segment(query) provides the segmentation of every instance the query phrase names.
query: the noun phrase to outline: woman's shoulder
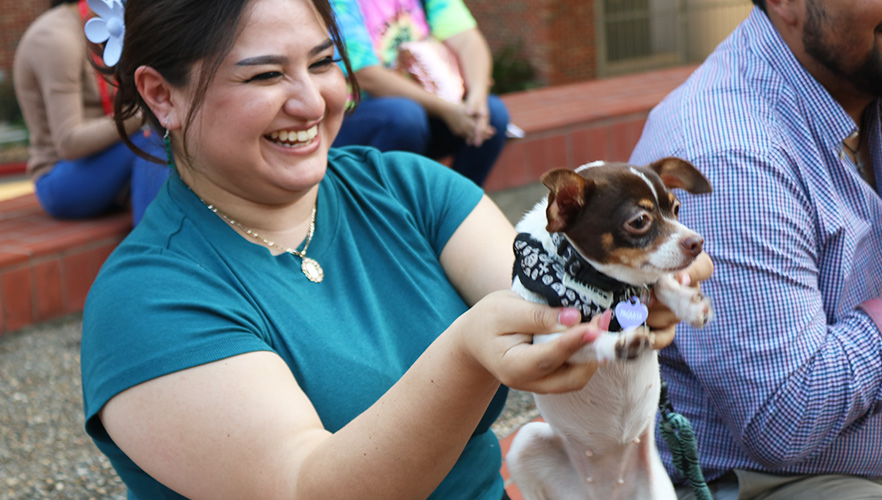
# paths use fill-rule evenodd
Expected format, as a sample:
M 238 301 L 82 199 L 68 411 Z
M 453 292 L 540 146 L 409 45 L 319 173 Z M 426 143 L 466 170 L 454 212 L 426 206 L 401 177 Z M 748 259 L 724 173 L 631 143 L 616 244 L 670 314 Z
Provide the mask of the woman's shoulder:
M 329 173 L 327 181 L 343 200 L 356 200 L 352 204 L 340 203 L 356 210 L 362 210 L 367 205 L 374 207 L 386 207 L 382 215 L 387 216 L 392 212 L 403 214 L 427 235 L 440 235 L 441 241 L 448 235 L 447 231 L 458 226 L 478 203 L 483 195 L 483 190 L 473 182 L 449 168 L 435 161 L 416 154 L 404 152 L 381 152 L 373 148 L 357 147 L 334 149 L 329 156 Z
M 433 162 L 433 160 L 417 154 L 404 151 L 390 151 L 384 152 L 370 146 L 356 146 L 349 146 L 330 148 L 328 156 L 330 162 L 350 162 L 370 164 L 380 164 L 386 162 L 390 159 L 400 160 L 402 159 L 419 163 Z
M 60 64 L 75 62 L 78 67 L 88 51 L 81 22 L 76 12 L 66 7 L 57 7 L 42 14 L 30 25 L 20 39 L 15 58 L 20 61 L 26 59 L 30 65 L 36 67 L 47 66 L 51 67 Z
M 417 154 L 400 151 L 382 152 L 374 148 L 357 146 L 334 149 L 329 154 L 329 181 L 358 190 L 380 190 L 406 204 L 422 204 L 431 201 L 442 205 L 451 201 L 462 202 L 471 199 L 479 199 L 483 194 L 483 190 L 473 182 L 450 168 L 436 161 Z
M 165 192 L 161 191 L 142 220 L 117 247 L 106 260 L 93 286 L 97 290 L 121 288 L 150 284 L 161 288 L 176 280 L 193 281 L 210 281 L 212 262 L 209 256 L 216 254 L 211 251 L 211 242 L 207 241 L 200 228 L 200 221 L 194 220 L 195 214 L 189 214 Z
M 30 24 L 21 38 L 21 43 L 45 45 L 51 44 L 57 49 L 66 51 L 75 49 L 85 51 L 87 47 L 82 23 L 77 12 L 66 6 L 61 6 L 49 10 L 40 15 Z M 73 48 L 59 43 L 60 42 L 77 42 Z
M 331 173 L 336 176 L 352 181 L 371 179 L 387 185 L 391 182 L 408 184 L 430 182 L 452 182 L 469 181 L 458 174 L 451 169 L 427 157 L 413 153 L 402 151 L 394 151 L 382 152 L 372 147 L 362 146 L 348 146 L 341 148 L 332 148 L 329 154 L 329 165 Z
M 191 255 L 204 255 L 205 251 L 190 255 L 181 247 L 189 244 L 181 242 L 179 236 L 184 228 L 182 223 L 167 235 L 149 231 L 149 221 L 145 219 L 108 257 L 102 266 L 90 292 L 90 299 L 105 294 L 111 301 L 122 294 L 139 293 L 151 288 L 162 289 L 180 289 L 177 282 L 191 283 L 210 280 L 210 274 L 204 265 Z

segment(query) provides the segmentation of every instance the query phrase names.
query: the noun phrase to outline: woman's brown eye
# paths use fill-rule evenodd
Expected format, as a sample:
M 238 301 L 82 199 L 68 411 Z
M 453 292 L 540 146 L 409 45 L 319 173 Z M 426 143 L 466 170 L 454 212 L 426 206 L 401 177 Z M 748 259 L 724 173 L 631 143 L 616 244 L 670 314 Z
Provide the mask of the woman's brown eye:
M 646 214 L 642 214 L 635 217 L 628 221 L 626 226 L 629 231 L 638 234 L 644 233 L 649 229 L 651 221 L 650 217 Z

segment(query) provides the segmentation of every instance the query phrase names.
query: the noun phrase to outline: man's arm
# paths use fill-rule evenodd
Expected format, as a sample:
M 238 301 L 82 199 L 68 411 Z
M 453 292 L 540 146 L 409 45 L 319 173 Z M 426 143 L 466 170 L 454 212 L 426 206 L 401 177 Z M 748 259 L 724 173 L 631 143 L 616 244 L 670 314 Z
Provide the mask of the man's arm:
M 841 306 L 842 290 L 832 291 L 829 284 L 822 286 L 822 266 L 835 265 L 824 261 L 823 247 L 839 236 L 819 226 L 813 200 L 789 169 L 776 166 L 787 159 L 713 157 L 694 160 L 711 176 L 715 194 L 684 199 L 681 221 L 702 234 L 715 265 L 714 277 L 702 285 L 705 292 L 715 302 L 716 320 L 703 330 L 682 329 L 676 339 L 678 351 L 701 383 L 720 416 L 751 458 L 773 470 L 803 461 L 825 450 L 851 425 L 878 409 L 882 384 L 882 339 L 874 322 L 855 306 Z M 856 451 L 851 460 L 862 460 Z M 843 273 L 849 264 L 839 263 Z

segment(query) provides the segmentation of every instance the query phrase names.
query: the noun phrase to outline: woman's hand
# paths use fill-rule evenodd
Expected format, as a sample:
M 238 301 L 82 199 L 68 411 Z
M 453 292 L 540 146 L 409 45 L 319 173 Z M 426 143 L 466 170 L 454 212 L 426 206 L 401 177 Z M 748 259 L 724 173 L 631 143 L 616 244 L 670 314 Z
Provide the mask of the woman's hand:
M 441 118 L 452 132 L 456 135 L 466 140 L 467 144 L 474 146 L 478 146 L 496 133 L 495 128 L 489 125 L 489 111 L 481 111 L 472 107 L 467 106 L 465 102 L 460 103 L 450 103 L 440 115 Z M 486 101 L 483 107 L 486 108 Z
M 577 310 L 570 308 L 556 308 L 526 301 L 511 291 L 500 291 L 489 294 L 453 323 L 450 330 L 459 334 L 463 352 L 463 359 L 473 361 L 472 367 L 488 372 L 503 384 L 515 389 L 540 393 L 553 393 L 566 392 L 579 389 L 587 383 L 597 368 L 596 364 L 569 364 L 568 359 L 578 350 L 595 339 L 599 333 L 596 322 L 580 324 L 581 316 Z M 560 337 L 553 341 L 539 344 L 532 343 L 533 334 L 561 333 Z
M 466 138 L 466 142 L 469 146 L 476 147 L 480 147 L 484 141 L 494 136 L 496 132 L 495 128 L 490 125 L 490 117 L 486 91 L 482 92 L 476 91 L 471 91 L 464 101 L 466 113 L 474 120 L 474 130 L 472 134 Z
M 676 327 L 680 320 L 663 304 L 657 301 L 653 295 L 648 303 L 649 313 L 646 323 L 653 331 L 653 348 L 658 349 L 666 347 L 673 341 Z M 693 286 L 700 289 L 700 282 L 709 278 L 713 272 L 713 263 L 707 253 L 702 252 L 689 267 L 675 274 L 675 278 L 684 286 Z

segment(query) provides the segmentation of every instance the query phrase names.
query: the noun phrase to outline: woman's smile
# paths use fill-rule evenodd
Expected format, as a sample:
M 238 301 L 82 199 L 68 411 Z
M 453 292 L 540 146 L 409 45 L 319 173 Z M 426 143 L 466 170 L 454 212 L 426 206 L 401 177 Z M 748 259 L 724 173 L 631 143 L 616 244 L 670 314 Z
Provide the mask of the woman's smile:
M 294 130 L 295 129 L 288 130 L 274 131 L 263 136 L 273 143 L 288 148 L 301 148 L 309 145 L 314 141 L 318 134 L 318 125 L 314 125 L 308 129 Z

